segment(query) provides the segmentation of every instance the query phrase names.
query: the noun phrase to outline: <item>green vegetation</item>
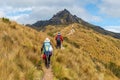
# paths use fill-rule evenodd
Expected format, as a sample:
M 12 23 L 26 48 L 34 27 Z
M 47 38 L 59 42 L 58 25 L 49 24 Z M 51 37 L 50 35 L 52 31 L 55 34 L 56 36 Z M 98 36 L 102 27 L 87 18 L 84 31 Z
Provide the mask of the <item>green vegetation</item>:
M 118 66 L 114 63 L 112 62 L 108 62 L 110 63 L 106 65 L 106 68 L 113 72 L 113 74 L 115 74 L 119 79 L 120 77 L 120 66 Z
M 3 16 L 2 21 L 6 23 L 10 23 L 10 20 L 8 18 L 4 18 Z
M 77 48 L 80 48 L 80 45 L 77 43 L 68 39 L 67 37 L 64 37 L 64 40 L 69 43 L 73 46 Z
M 49 36 L 54 37 L 53 33 L 51 32 L 47 33 Z

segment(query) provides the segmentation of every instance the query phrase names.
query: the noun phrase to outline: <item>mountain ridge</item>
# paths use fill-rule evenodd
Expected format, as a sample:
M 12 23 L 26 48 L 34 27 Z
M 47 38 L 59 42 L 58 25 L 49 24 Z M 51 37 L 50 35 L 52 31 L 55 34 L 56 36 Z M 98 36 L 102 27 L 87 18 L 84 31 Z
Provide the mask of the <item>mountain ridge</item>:
M 53 17 L 51 19 L 43 21 L 43 20 L 38 21 L 35 23 L 30 26 L 33 26 L 40 27 L 50 25 L 55 25 L 68 24 L 75 23 L 79 23 L 83 20 L 79 18 L 75 15 L 73 15 L 66 9 L 63 10 L 58 12 L 57 14 L 53 15 Z
M 36 29 L 43 29 L 46 27 L 44 26 L 53 25 L 68 25 L 74 23 L 82 24 L 83 25 L 88 28 L 91 28 L 97 32 L 101 33 L 102 34 L 111 36 L 115 38 L 120 39 L 120 33 L 117 33 L 106 30 L 103 28 L 99 26 L 94 25 L 83 20 L 75 15 L 72 15 L 67 9 L 63 9 L 65 10 L 60 11 L 54 15 L 53 16 L 51 19 L 47 20 L 44 21 L 44 20 L 37 21 L 37 22 L 31 25 L 29 24 L 26 25 Z

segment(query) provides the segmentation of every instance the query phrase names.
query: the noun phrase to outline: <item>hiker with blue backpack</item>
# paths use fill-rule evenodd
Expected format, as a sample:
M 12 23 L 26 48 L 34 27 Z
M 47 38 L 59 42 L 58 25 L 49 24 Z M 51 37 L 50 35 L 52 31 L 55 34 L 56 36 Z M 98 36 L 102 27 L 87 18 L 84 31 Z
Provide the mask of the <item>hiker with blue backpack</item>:
M 43 58 L 45 61 L 46 68 L 47 67 L 49 67 L 50 63 L 50 59 L 52 55 L 53 52 L 53 48 L 49 38 L 46 38 L 42 46 L 41 51 L 41 52 L 45 53 L 43 54 Z
M 63 42 L 63 38 L 60 32 L 59 31 L 56 37 L 55 36 L 56 43 L 56 45 L 57 43 L 56 48 L 61 48 L 62 42 Z

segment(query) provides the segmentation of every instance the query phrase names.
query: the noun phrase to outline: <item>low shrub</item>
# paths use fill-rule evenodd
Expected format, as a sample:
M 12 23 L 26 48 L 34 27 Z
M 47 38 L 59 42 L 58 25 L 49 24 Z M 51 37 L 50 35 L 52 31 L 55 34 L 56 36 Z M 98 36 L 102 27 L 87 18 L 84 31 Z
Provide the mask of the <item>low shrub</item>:
M 3 16 L 2 21 L 6 23 L 10 23 L 10 20 L 8 18 L 4 18 Z

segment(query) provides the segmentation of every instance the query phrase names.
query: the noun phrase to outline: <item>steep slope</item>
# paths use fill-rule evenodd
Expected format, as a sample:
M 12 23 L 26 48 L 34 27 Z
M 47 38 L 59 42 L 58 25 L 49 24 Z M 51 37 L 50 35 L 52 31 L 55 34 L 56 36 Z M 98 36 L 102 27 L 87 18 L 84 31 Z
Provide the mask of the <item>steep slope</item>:
M 64 37 L 63 47 L 65 47 L 61 50 L 55 50 L 54 55 L 52 61 L 52 66 L 55 77 L 61 80 L 119 80 L 120 78 L 120 53 L 120 40 L 106 35 L 103 35 L 92 29 L 88 29 L 88 28 L 82 25 L 78 24 L 72 24 L 70 25 L 65 27 L 51 26 L 47 26 L 45 32 L 49 35 L 53 37 L 55 36 L 58 31 L 60 31 Z
M 43 39 L 47 36 L 44 33 L 40 32 L 39 33 L 36 31 L 30 28 L 20 25 L 15 22 L 10 22 L 9 19 L 3 18 L 1 19 L 0 20 L 0 70 L 0 80 L 38 80 L 42 78 L 43 74 L 42 68 L 41 65 L 41 61 L 40 54 L 41 56 L 40 49 L 41 45 L 43 41 Z

